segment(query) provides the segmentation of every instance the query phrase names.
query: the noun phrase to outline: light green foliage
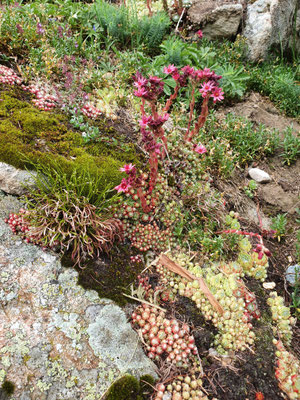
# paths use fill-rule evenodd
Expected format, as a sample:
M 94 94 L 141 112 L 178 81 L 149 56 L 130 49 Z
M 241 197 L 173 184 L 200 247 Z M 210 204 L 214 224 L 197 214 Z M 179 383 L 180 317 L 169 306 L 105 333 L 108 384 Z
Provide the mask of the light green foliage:
M 249 75 L 245 71 L 243 66 L 237 68 L 229 64 L 225 64 L 217 68 L 216 69 L 217 74 L 221 75 L 222 79 L 220 80 L 220 84 L 228 97 L 232 98 L 237 97 L 241 98 L 244 94 L 247 88 L 247 82 L 249 79 Z
M 266 62 L 256 66 L 249 66 L 249 71 L 251 75 L 251 79 L 249 83 L 249 87 L 262 93 L 270 97 L 271 100 L 276 103 L 277 106 L 288 115 L 299 118 L 300 112 L 300 87 L 298 82 L 299 78 L 299 61 L 298 64 L 298 68 L 286 63 L 278 63 L 278 60 L 272 60 L 270 63 Z
M 253 198 L 258 187 L 258 185 L 255 180 L 250 180 L 247 186 L 244 186 L 244 190 L 247 196 L 251 198 Z
M 277 216 L 272 218 L 272 223 L 271 228 L 276 231 L 275 236 L 275 238 L 276 236 L 279 242 L 283 236 L 284 237 L 286 234 L 287 218 L 287 214 L 278 214 Z
M 100 35 L 100 40 L 105 42 L 106 44 L 113 43 L 122 47 L 137 47 L 142 44 L 145 47 L 146 51 L 151 52 L 155 51 L 162 41 L 170 25 L 170 21 L 167 15 L 163 13 L 157 13 L 150 17 L 146 16 L 139 18 L 133 8 L 122 6 L 117 7 L 102 0 L 99 0 L 93 4 L 90 13 L 81 16 L 87 21 L 95 21 L 96 32 Z
M 275 325 L 274 329 L 274 333 L 276 336 L 278 332 L 281 340 L 285 343 L 289 345 L 291 341 L 292 335 L 292 325 L 295 320 L 291 317 L 289 308 L 284 305 L 284 299 L 280 296 L 278 296 L 277 292 L 271 292 L 267 301 L 267 302 L 271 309 L 272 317 L 273 321 Z
M 253 124 L 244 118 L 234 116 L 233 114 L 227 114 L 224 121 L 219 121 L 213 113 L 209 116 L 205 126 L 200 133 L 199 138 L 210 150 L 205 159 L 206 166 L 219 170 L 220 173 L 226 176 L 230 174 L 236 165 L 244 165 L 254 159 L 258 159 L 264 155 L 269 155 L 274 153 L 275 149 L 279 147 L 279 134 L 275 131 L 270 131 L 261 124 L 255 129 Z
M 236 351 L 241 350 L 245 350 L 247 345 L 253 344 L 255 335 L 249 326 L 244 316 L 245 310 L 245 303 L 242 297 L 238 297 L 239 285 L 237 280 L 240 276 L 240 271 L 238 267 L 234 273 L 232 269 L 230 274 L 225 270 L 226 266 L 221 263 L 210 264 L 209 267 L 201 267 L 198 263 L 190 261 L 186 255 L 182 254 L 178 254 L 174 260 L 177 263 L 188 270 L 197 277 L 204 278 L 209 289 L 222 307 L 224 311 L 223 315 L 218 314 L 202 291 L 197 280 L 189 281 L 172 273 L 162 270 L 163 275 L 167 273 L 170 285 L 174 293 L 191 298 L 206 320 L 211 321 L 214 326 L 218 329 L 214 342 L 217 350 L 220 354 L 226 354 L 231 350 Z M 234 268 L 237 266 L 233 265 L 230 267 Z
M 283 163 L 289 165 L 297 161 L 297 160 L 300 156 L 300 133 L 293 133 L 291 128 L 290 127 L 286 129 L 286 131 L 282 134 L 284 134 L 283 143 L 283 150 L 281 154 L 280 155 L 283 159 Z

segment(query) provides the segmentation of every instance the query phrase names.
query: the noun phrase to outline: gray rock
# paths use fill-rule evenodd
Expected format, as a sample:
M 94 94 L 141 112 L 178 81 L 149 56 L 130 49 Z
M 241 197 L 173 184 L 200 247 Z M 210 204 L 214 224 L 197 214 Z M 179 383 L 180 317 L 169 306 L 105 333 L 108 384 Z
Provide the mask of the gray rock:
M 297 265 L 292 265 L 288 267 L 285 273 L 285 277 L 288 282 L 291 286 L 294 286 L 296 282 L 296 274 L 297 276 L 297 281 L 299 281 L 300 279 L 300 265 L 299 265 L 295 264 Z
M 58 399 L 70 400 L 79 399 L 95 400 L 101 398 L 111 383 L 125 373 L 130 373 L 136 376 L 146 373 L 157 377 L 155 366 L 143 351 L 138 336 L 127 321 L 124 311 L 108 299 L 100 299 L 95 291 L 83 289 L 77 282 L 78 274 L 74 269 L 62 267 L 57 255 L 43 252 L 39 247 L 23 243 L 16 245 L 20 239 L 11 234 L 8 226 L 0 218 L 0 316 L 0 386 L 5 379 L 14 382 L 16 389 L 10 400 L 25 399 L 53 400 Z
M 297 5 L 297 0 L 258 0 L 247 4 L 247 14 L 243 33 L 247 41 L 249 53 L 248 55 L 251 60 L 256 61 L 264 59 L 267 55 L 270 49 L 275 46 L 279 48 L 286 49 L 289 43 L 293 27 L 293 23 Z
M 102 359 L 107 362 L 113 362 L 122 373 L 129 372 L 135 375 L 144 375 L 152 364 L 149 359 L 149 365 L 148 366 L 144 359 L 144 354 L 139 344 L 139 340 L 136 334 L 132 329 L 126 318 L 125 314 L 121 311 L 119 307 L 113 304 L 108 304 L 100 311 L 94 322 L 90 324 L 87 330 L 89 337 L 89 343 L 91 347 L 96 355 L 101 355 Z
M 249 176 L 254 180 L 259 183 L 268 183 L 272 180 L 271 179 L 270 175 L 266 172 L 258 168 L 250 168 L 248 171 Z
M 239 2 L 211 1 L 207 2 L 200 0 L 196 0 L 187 12 L 190 20 L 193 25 L 201 27 L 204 36 L 209 39 L 228 38 L 235 37 L 242 19 L 243 11 L 243 6 Z
M 34 172 L 29 172 L 17 169 L 14 167 L 6 163 L 0 162 L 0 189 L 8 194 L 15 195 L 19 196 L 25 194 L 27 190 L 26 187 L 29 186 L 34 186 L 35 182 L 34 177 L 37 174 Z
M 300 53 L 300 6 L 299 4 L 297 14 L 295 17 L 294 24 L 295 24 L 292 29 L 292 33 L 289 44 L 290 49 L 298 54 Z
M 16 196 L 6 195 L 0 197 L 0 219 L 3 219 L 9 216 L 10 213 L 18 213 L 20 209 L 23 205 Z

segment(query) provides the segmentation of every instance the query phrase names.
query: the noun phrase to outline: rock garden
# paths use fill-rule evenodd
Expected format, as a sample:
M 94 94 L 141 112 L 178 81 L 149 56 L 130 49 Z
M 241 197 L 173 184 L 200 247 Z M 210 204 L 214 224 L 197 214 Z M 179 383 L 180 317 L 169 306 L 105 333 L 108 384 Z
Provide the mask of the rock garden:
M 0 400 L 300 400 L 300 77 L 299 62 L 300 40 L 300 9 L 297 1 L 171 0 L 77 1 L 73 0 L 2 0 L 0 11 Z

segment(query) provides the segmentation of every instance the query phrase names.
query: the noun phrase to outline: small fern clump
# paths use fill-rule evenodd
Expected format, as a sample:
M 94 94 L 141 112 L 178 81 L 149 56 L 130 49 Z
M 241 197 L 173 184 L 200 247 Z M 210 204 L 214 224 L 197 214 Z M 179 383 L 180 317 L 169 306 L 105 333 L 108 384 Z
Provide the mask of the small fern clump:
M 100 40 L 106 42 L 111 41 L 123 48 L 136 48 L 140 46 L 144 46 L 145 50 L 151 53 L 158 48 L 168 30 L 171 22 L 167 14 L 162 12 L 157 13 L 150 17 L 144 16 L 139 19 L 134 9 L 122 5 L 118 7 L 101 0 L 97 0 L 91 8 L 91 12 L 83 17 L 97 22 L 98 29 L 97 30 L 100 36 Z

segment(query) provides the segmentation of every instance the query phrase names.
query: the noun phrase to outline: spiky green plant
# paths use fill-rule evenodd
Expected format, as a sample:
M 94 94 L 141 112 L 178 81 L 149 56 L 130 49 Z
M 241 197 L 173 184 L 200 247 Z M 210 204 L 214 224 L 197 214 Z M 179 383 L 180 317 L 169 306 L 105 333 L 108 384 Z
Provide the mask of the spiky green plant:
M 95 178 L 85 171 L 74 170 L 70 176 L 63 172 L 58 165 L 54 168 L 35 166 L 37 170 L 36 183 L 36 188 L 32 189 L 26 199 L 28 211 L 26 218 L 30 226 L 29 239 L 48 247 L 59 249 L 63 252 L 71 250 L 71 257 L 75 265 L 81 266 L 85 258 L 97 256 L 102 252 L 110 249 L 114 241 L 122 239 L 122 223 L 108 214 L 107 207 L 115 202 L 116 196 L 109 196 L 111 187 L 107 186 L 104 190 L 98 188 L 101 177 Z

